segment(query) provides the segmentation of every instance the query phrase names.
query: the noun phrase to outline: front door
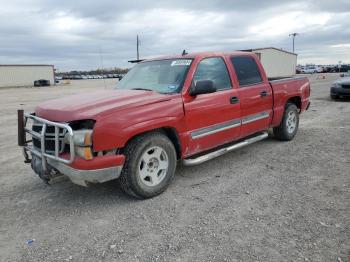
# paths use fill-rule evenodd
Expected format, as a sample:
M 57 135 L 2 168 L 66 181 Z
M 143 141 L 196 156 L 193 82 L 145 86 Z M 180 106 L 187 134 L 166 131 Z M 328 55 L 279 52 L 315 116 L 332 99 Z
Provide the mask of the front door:
M 200 152 L 234 140 L 238 138 L 240 134 L 240 110 L 239 95 L 236 89 L 234 89 L 223 57 L 212 57 L 205 58 L 198 63 L 197 68 L 193 76 L 192 85 L 195 85 L 198 80 L 212 80 L 217 89 L 214 93 L 198 95 L 195 97 L 186 96 L 184 102 L 186 122 L 189 132 L 190 138 L 189 149 L 186 155 L 192 155 Z

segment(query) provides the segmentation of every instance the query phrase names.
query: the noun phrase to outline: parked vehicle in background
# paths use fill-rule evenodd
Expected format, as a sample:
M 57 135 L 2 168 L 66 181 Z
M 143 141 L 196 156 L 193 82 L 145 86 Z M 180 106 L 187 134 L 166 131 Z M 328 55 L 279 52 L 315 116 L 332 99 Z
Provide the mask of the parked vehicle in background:
M 26 162 L 31 162 L 32 169 L 46 182 L 57 176 L 67 175 L 73 183 L 85 186 L 91 183 L 97 183 L 119 178 L 120 186 L 127 194 L 139 198 L 149 198 L 164 192 L 174 177 L 177 161 L 181 160 L 185 166 L 193 166 L 268 137 L 267 129 L 272 128 L 275 138 L 285 141 L 293 140 L 297 132 L 299 123 L 299 114 L 307 110 L 310 104 L 310 85 L 307 77 L 289 78 L 269 81 L 257 56 L 250 52 L 233 52 L 231 53 L 201 53 L 167 57 L 143 61 L 130 70 L 118 84 L 116 90 L 105 90 L 63 98 L 45 102 L 36 107 L 35 113 L 23 115 L 23 111 L 19 110 L 19 145 L 23 146 Z M 33 138 L 26 142 L 25 133 Z
M 350 71 L 350 65 L 346 64 L 344 64 L 340 66 L 340 69 L 338 66 L 338 71 L 336 72 L 346 72 Z
M 316 66 L 316 72 L 319 73 L 323 73 L 324 72 L 324 68 L 321 66 Z
M 125 74 L 118 74 L 116 78 L 118 78 L 119 81 L 123 78 Z
M 58 82 L 62 80 L 62 77 L 60 76 L 55 76 L 55 83 L 60 83 Z
M 340 76 L 341 77 L 350 77 L 350 71 L 349 71 L 345 73 L 341 73 Z
M 324 73 L 328 73 L 333 72 L 333 71 L 335 67 L 331 65 L 327 65 L 323 67 L 324 69 Z
M 49 80 L 41 79 L 39 80 L 35 80 L 34 82 L 34 86 L 37 87 L 46 86 L 50 86 L 50 82 Z
M 302 71 L 302 73 L 309 74 L 317 73 L 317 68 L 314 66 L 308 66 L 310 67 L 305 67 Z
M 84 78 L 80 75 L 72 75 L 71 79 L 74 80 L 80 80 Z
M 350 76 L 344 76 L 343 78 L 339 79 L 332 84 L 330 90 L 330 97 L 333 99 L 337 99 L 341 97 L 350 97 Z

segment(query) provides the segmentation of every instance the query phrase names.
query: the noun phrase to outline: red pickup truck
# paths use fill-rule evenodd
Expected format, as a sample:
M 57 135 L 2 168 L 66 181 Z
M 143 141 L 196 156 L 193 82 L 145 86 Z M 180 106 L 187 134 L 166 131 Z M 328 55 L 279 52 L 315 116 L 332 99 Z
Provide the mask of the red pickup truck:
M 148 198 L 159 194 L 165 190 L 173 178 L 178 160 L 188 166 L 199 164 L 228 152 L 269 137 L 266 130 L 273 128 L 274 137 L 281 140 L 291 140 L 297 133 L 300 113 L 309 108 L 310 86 L 307 77 L 288 78 L 269 81 L 257 56 L 248 52 L 233 52 L 231 53 L 202 53 L 158 58 L 142 61 L 129 71 L 113 90 L 103 90 L 45 102 L 36 107 L 35 112 L 31 114 L 18 110 L 18 143 L 23 147 L 26 160 L 40 177 L 47 182 L 57 176 L 67 175 L 73 183 L 86 186 L 90 183 L 99 183 L 118 178 L 124 192 L 138 198 Z M 28 135 L 32 138 L 27 140 Z

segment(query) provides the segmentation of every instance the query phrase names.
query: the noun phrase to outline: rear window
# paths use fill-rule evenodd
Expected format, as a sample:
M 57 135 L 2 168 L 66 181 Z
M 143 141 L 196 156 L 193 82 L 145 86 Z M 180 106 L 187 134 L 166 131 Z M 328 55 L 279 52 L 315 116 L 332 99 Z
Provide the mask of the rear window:
M 240 86 L 245 86 L 257 84 L 262 82 L 262 79 L 257 65 L 255 61 L 252 57 L 246 56 L 239 56 L 235 57 L 231 57 L 231 61 L 235 69 L 235 70 Z

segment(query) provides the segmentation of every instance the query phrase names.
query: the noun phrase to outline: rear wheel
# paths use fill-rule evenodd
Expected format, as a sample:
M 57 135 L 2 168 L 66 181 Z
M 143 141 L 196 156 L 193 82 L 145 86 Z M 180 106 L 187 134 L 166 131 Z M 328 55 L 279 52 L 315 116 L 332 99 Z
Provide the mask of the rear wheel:
M 299 124 L 299 114 L 298 109 L 296 105 L 292 103 L 287 103 L 283 117 L 281 122 L 279 126 L 274 128 L 273 129 L 274 136 L 279 140 L 288 141 L 293 139 L 297 132 Z
M 122 190 L 131 196 L 143 199 L 153 197 L 160 194 L 167 188 L 174 176 L 176 167 L 176 151 L 171 141 L 162 133 L 155 132 L 139 136 L 128 143 L 125 149 L 126 160 L 121 175 L 119 179 Z

